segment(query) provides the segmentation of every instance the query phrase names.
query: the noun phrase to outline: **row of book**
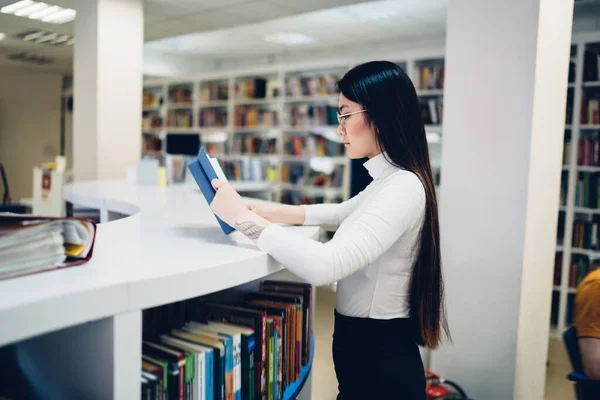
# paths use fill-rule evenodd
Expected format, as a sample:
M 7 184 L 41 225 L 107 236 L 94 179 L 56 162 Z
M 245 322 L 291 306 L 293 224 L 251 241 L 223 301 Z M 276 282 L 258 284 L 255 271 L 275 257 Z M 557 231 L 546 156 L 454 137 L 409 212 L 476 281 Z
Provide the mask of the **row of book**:
M 563 171 L 561 176 L 560 191 L 560 203 L 561 207 L 566 205 L 568 189 L 568 173 L 567 171 Z
M 426 100 L 422 100 L 420 103 L 420 107 L 422 119 L 425 125 L 438 125 L 442 124 L 443 108 L 443 97 L 436 97 L 434 98 L 430 98 Z
M 153 90 L 144 89 L 142 98 L 143 102 L 143 107 L 150 108 L 157 108 L 161 106 L 162 104 L 162 97 L 160 94 Z
M 235 126 L 243 127 L 274 126 L 277 124 L 277 111 L 269 109 L 262 106 L 238 106 L 235 110 Z
M 600 194 L 599 186 L 600 184 L 600 177 L 598 173 L 579 172 L 575 188 L 575 206 L 580 207 L 593 208 L 597 208 L 600 203 L 598 198 Z
M 311 169 L 306 179 L 302 183 L 306 185 L 320 187 L 329 187 L 338 188 L 342 187 L 344 171 L 345 167 L 342 165 L 337 165 L 332 173 L 328 174 L 317 171 Z
M 193 118 L 191 109 L 172 109 L 168 110 L 167 117 L 167 126 L 171 127 L 175 127 L 188 128 L 192 127 L 192 122 Z
M 422 66 L 417 66 L 418 84 L 418 89 L 421 90 L 444 89 L 444 66 L 443 62 L 436 65 Z
M 281 167 L 281 182 L 295 184 L 299 183 L 304 176 L 306 172 L 307 168 L 306 164 L 300 163 L 284 163 Z
M 235 84 L 234 90 L 236 99 L 263 99 L 271 96 L 274 94 L 270 88 L 271 85 L 267 79 L 263 78 L 254 78 L 252 79 L 238 80 Z
M 594 250 L 600 250 L 600 243 L 598 235 L 598 229 L 600 225 L 600 220 L 599 222 L 596 216 L 593 221 L 581 220 L 575 220 L 573 224 L 573 231 L 572 246 L 575 248 Z
M 285 204 L 294 205 L 307 205 L 311 204 L 332 203 L 341 203 L 343 199 L 339 196 L 333 196 L 333 197 L 321 195 L 315 196 L 310 196 L 298 190 L 283 190 L 281 196 L 281 203 Z
M 337 94 L 337 87 L 336 85 L 340 78 L 339 74 L 320 74 L 312 76 L 291 76 L 286 79 L 286 92 L 287 96 L 299 97 L 304 96 L 331 95 Z
M 275 154 L 277 150 L 277 139 L 250 135 L 237 134 L 233 139 L 232 148 L 233 153 L 240 154 Z
M 583 80 L 585 82 L 592 81 L 596 81 L 600 80 L 600 65 L 599 61 L 600 53 L 600 48 L 597 43 L 591 45 L 587 45 L 585 50 L 584 57 Z
M 219 101 L 223 101 L 228 100 L 228 85 L 227 81 L 216 81 L 214 82 L 207 82 L 201 84 L 200 93 L 200 98 L 202 102 Z
M 338 124 L 337 117 L 337 108 L 332 106 L 300 104 L 289 107 L 288 112 L 288 122 L 291 127 L 306 127 L 329 126 L 334 126 Z
M 189 156 L 177 155 L 173 155 L 167 154 L 164 158 L 164 164 L 166 171 L 168 184 L 181 183 L 185 181 L 188 173 L 187 165 L 196 158 L 195 157 Z
M 586 257 L 580 256 L 573 256 L 569 268 L 569 279 L 568 284 L 569 288 L 577 288 L 587 275 L 597 269 L 600 265 L 596 262 L 590 262 Z M 561 285 L 563 253 L 557 253 L 555 259 L 554 278 L 553 282 L 556 287 Z
M 228 113 L 226 108 L 218 107 L 213 108 L 204 108 L 200 110 L 199 115 L 199 123 L 201 127 L 223 127 L 227 126 L 228 121 L 227 120 Z
M 186 104 L 192 104 L 192 85 L 180 85 L 176 86 L 169 87 L 168 91 L 168 95 L 169 103 Z
M 589 90 L 582 96 L 581 111 L 581 124 L 600 124 L 600 91 L 593 91 Z
M 271 182 L 275 181 L 276 173 L 275 167 L 265 160 L 251 159 L 246 158 L 238 160 L 222 162 L 223 171 L 228 180 L 237 181 L 243 181 L 258 182 L 267 181 Z
M 142 135 L 142 154 L 158 152 L 162 150 L 162 140 L 158 136 L 152 135 Z
M 147 112 L 143 112 L 142 119 L 142 129 L 148 130 L 152 129 L 161 128 L 163 125 L 163 120 L 161 116 L 156 112 L 151 112 L 145 111 Z
M 581 166 L 600 166 L 600 138 L 596 135 L 583 137 L 579 140 L 578 149 L 578 155 L 577 164 Z M 570 149 L 570 141 L 569 143 L 569 151 Z M 565 148 L 567 145 L 565 142 Z
M 262 281 L 257 292 L 247 293 L 234 305 L 211 302 L 199 298 L 146 310 L 143 315 L 142 369 L 142 399 L 212 400 L 281 400 L 288 387 L 301 378 L 302 368 L 312 361 L 312 285 L 304 283 L 273 281 Z

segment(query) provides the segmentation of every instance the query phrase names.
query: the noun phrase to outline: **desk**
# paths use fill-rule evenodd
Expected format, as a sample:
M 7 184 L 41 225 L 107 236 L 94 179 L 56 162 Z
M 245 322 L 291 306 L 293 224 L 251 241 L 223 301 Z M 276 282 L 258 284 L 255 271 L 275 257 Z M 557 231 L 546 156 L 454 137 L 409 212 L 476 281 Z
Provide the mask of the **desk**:
M 125 399 L 140 398 L 139 376 L 140 364 L 141 318 L 143 309 L 200 296 L 230 288 L 251 284 L 267 277 L 278 280 L 283 268 L 273 258 L 258 250 L 250 240 L 237 231 L 226 237 L 198 189 L 191 185 L 139 186 L 120 181 L 98 181 L 71 184 L 65 187 L 65 199 L 76 205 L 99 209 L 103 223 L 99 224 L 92 260 L 84 265 L 0 282 L 0 346 L 43 335 L 30 349 L 61 348 L 61 359 L 70 360 L 65 373 L 75 374 L 87 398 L 106 398 Z M 318 236 L 318 227 L 291 227 L 285 227 L 315 240 Z M 99 350 L 86 356 L 91 344 Z M 86 365 L 84 374 L 77 365 Z M 117 216 L 127 216 L 113 220 Z

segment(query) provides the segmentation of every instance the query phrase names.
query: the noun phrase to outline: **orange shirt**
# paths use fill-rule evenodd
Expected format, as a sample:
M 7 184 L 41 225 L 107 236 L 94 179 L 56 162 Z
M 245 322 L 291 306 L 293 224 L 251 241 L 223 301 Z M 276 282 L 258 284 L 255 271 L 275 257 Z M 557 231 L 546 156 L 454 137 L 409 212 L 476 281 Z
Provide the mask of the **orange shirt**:
M 578 337 L 589 337 L 600 338 L 600 267 L 594 271 L 588 274 L 578 288 L 575 300 L 575 324 Z

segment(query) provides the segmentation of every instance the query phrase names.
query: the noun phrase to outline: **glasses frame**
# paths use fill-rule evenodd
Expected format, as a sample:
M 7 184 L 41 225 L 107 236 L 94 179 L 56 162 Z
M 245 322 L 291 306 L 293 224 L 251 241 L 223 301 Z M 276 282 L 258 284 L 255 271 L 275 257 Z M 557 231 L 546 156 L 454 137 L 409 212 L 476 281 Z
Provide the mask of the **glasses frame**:
M 338 111 L 337 115 L 338 125 L 343 127 L 344 126 L 343 122 L 350 116 L 355 114 L 362 113 L 368 111 L 368 109 L 364 109 L 360 110 L 348 113 L 342 114 L 341 115 Z

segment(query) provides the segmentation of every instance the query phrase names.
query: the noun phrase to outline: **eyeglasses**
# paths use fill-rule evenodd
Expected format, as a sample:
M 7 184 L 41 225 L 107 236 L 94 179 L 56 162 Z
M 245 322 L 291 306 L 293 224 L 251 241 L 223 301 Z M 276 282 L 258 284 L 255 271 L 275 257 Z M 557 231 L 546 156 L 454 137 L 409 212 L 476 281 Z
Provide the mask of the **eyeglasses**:
M 344 114 L 337 113 L 337 117 L 338 123 L 340 126 L 343 126 L 344 121 L 350 116 L 354 114 L 362 113 L 367 111 L 367 109 L 362 109 L 364 110 L 361 110 Z

